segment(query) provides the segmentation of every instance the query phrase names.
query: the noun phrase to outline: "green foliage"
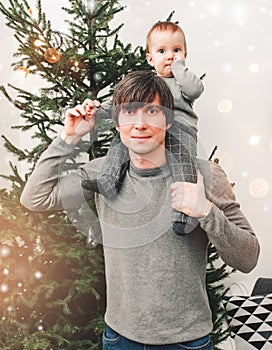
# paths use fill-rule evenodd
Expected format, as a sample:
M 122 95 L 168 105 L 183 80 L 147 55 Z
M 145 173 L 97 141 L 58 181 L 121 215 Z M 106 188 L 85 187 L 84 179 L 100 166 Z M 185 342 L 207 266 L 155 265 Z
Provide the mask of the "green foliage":
M 222 263 L 219 267 L 219 255 L 214 246 L 210 244 L 208 250 L 208 256 L 209 256 L 207 269 L 206 280 L 206 284 L 209 301 L 212 313 L 213 326 L 213 330 L 211 335 L 215 350 L 220 350 L 218 344 L 226 339 L 230 334 L 230 330 L 227 324 L 227 318 L 226 311 L 223 305 L 222 300 L 227 291 L 226 287 L 225 287 L 223 282 L 233 271 L 233 269 L 229 269 L 226 264 Z

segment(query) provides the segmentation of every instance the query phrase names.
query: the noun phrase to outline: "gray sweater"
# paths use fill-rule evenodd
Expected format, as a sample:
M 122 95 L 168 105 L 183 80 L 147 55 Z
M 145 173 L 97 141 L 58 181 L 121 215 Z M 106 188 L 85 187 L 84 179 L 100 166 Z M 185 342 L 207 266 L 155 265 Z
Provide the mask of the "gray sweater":
M 107 324 L 120 334 L 134 341 L 149 344 L 168 344 L 186 341 L 202 337 L 212 331 L 212 320 L 205 285 L 208 240 L 214 244 L 222 259 L 230 266 L 246 273 L 252 270 L 256 265 L 259 253 L 259 245 L 255 235 L 234 197 L 231 187 L 222 169 L 214 163 L 199 160 L 198 166 L 204 176 L 207 195 L 214 204 L 210 213 L 205 217 L 199 220 L 199 224 L 193 232 L 184 237 L 176 235 L 172 232 L 170 184 L 172 180 L 167 164 L 160 168 L 143 170 L 135 168 L 131 165 L 126 175 L 119 195 L 114 200 L 106 200 L 100 195 L 95 195 L 97 209 L 101 224 L 104 246 L 107 292 L 107 307 L 105 318 Z M 68 211 L 94 197 L 93 193 L 83 190 L 81 186 L 81 180 L 95 178 L 97 170 L 103 161 L 103 157 L 87 163 L 73 173 L 61 175 L 60 170 L 73 148 L 57 137 L 42 155 L 22 194 L 21 203 L 32 211 L 47 211 L 63 209 Z

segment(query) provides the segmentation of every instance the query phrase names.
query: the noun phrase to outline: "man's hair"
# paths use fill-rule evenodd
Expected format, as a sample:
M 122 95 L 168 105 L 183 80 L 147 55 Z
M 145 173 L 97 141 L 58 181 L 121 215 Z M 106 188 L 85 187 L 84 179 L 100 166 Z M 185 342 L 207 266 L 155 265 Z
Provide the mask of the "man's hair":
M 155 31 L 169 31 L 173 33 L 174 33 L 177 31 L 181 32 L 184 42 L 184 49 L 187 54 L 187 47 L 186 40 L 184 32 L 179 25 L 173 22 L 169 21 L 158 21 L 160 22 L 156 22 L 149 31 L 146 38 L 146 52 L 149 53 L 149 46 L 151 34 Z
M 112 98 L 112 118 L 118 126 L 118 117 L 121 109 L 126 105 L 130 105 L 132 109 L 142 108 L 145 104 L 153 102 L 158 94 L 160 100 L 160 104 L 163 108 L 164 113 L 166 117 L 166 124 L 172 124 L 174 116 L 174 102 L 172 94 L 166 82 L 160 77 L 156 75 L 151 71 L 145 70 L 141 71 L 137 71 L 127 74 L 116 86 Z

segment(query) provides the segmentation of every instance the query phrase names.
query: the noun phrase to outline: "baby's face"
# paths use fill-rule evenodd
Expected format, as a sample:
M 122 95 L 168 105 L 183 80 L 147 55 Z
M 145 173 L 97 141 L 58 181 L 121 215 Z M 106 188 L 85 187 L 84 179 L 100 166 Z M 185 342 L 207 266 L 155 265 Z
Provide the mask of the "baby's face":
M 171 66 L 174 61 L 178 59 L 185 60 L 186 56 L 185 44 L 183 34 L 179 31 L 173 32 L 168 30 L 164 31 L 155 30 L 151 34 L 148 47 L 149 47 L 149 51 L 146 55 L 147 60 L 150 65 L 154 67 L 158 75 L 164 77 L 170 77 L 173 75 L 171 70 Z

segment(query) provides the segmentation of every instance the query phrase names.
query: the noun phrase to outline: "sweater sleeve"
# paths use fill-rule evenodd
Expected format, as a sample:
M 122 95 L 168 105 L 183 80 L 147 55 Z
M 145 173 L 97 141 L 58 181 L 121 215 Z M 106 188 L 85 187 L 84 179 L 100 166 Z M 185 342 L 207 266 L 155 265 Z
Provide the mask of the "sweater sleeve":
M 186 98 L 192 102 L 197 99 L 201 95 L 204 90 L 204 87 L 201 79 L 199 78 L 185 66 L 185 62 L 183 60 L 179 59 L 179 60 L 174 61 L 171 67 L 172 71 L 173 74 L 180 89 L 182 93 Z
M 216 248 L 220 256 L 225 263 L 231 267 L 239 270 L 245 273 L 249 273 L 257 264 L 260 249 L 258 241 L 254 233 L 252 228 L 240 209 L 240 206 L 236 199 L 231 186 L 222 168 L 211 162 L 211 187 L 208 195 L 213 203 L 212 209 L 208 215 L 200 220 L 200 226 L 207 234 L 210 241 Z
M 30 210 L 35 211 L 52 211 L 74 209 L 79 207 L 84 203 L 94 198 L 94 194 L 92 192 L 84 190 L 81 185 L 82 180 L 87 178 L 92 177 L 92 171 L 94 175 L 97 165 L 92 168 L 92 162 L 90 162 L 71 173 L 66 173 L 62 171 L 66 160 L 73 151 L 74 147 L 67 144 L 58 136 L 42 155 L 37 163 L 33 172 L 27 182 L 20 198 L 21 204 Z
M 96 116 L 96 119 L 101 120 L 111 120 L 111 102 L 110 100 L 100 104 L 102 105 L 98 108 L 97 108 L 95 116 Z

